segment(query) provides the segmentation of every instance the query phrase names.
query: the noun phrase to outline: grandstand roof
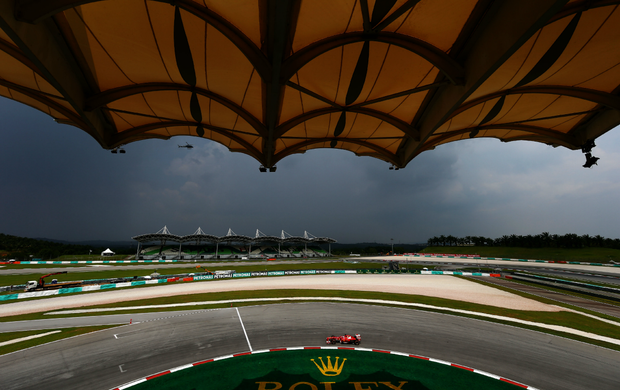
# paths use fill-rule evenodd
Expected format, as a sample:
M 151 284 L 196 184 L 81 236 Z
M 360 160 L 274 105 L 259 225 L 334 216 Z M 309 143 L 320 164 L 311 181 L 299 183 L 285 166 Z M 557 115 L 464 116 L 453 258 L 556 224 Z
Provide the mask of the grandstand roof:
M 264 233 L 257 229 L 254 239 L 254 241 L 271 242 L 281 242 L 281 241 L 280 237 L 274 236 L 269 236 L 264 234 Z
M 309 240 L 314 243 L 334 243 L 337 241 L 336 240 L 326 237 L 317 237 L 306 231 L 304 233 L 304 238 Z
M 181 242 L 194 242 L 192 241 L 199 242 L 203 241 L 212 242 L 217 242 L 219 241 L 219 237 L 217 236 L 204 233 L 200 227 L 193 233 L 193 234 L 181 237 Z
M 242 235 L 238 235 L 231 230 L 230 227 L 226 236 L 220 237 L 218 241 L 221 242 L 252 242 L 253 240 L 251 237 Z
M 317 243 L 317 244 L 326 243 L 333 243 L 338 241 L 325 237 L 322 238 L 316 237 L 304 231 L 304 237 L 299 237 L 293 236 L 282 230 L 281 237 L 273 236 L 268 236 L 258 230 L 255 237 L 251 237 L 242 235 L 238 235 L 230 228 L 225 236 L 218 237 L 218 236 L 207 234 L 199 227 L 193 234 L 184 236 L 175 235 L 170 233 L 166 226 L 165 226 L 156 233 L 146 234 L 131 237 L 136 240 L 142 243 L 157 241 L 165 242 L 166 241 L 180 242 L 182 243 L 196 241 L 219 242 L 242 242 L 246 243 L 257 242 L 277 242 L 281 243 L 288 242 Z
M 293 236 L 283 230 L 282 229 L 281 236 L 281 242 L 293 242 L 310 243 L 311 241 L 307 236 L 301 237 L 297 236 Z
M 144 242 L 161 241 L 162 243 L 166 241 L 180 242 L 182 241 L 182 237 L 170 233 L 166 226 L 165 226 L 156 233 L 145 234 L 132 237 L 132 239 L 140 242 Z
M 286 156 L 318 148 L 337 148 L 380 159 L 402 168 L 419 154 L 445 143 L 471 138 L 492 137 L 503 141 L 528 140 L 576 150 L 620 123 L 620 28 L 620 13 L 617 0 L 371 0 L 291 1 L 165 0 L 8 0 L 0 2 L 0 95 L 37 108 L 60 122 L 76 126 L 95 138 L 103 148 L 110 149 L 139 140 L 189 135 L 213 140 L 234 151 L 248 154 L 269 169 Z

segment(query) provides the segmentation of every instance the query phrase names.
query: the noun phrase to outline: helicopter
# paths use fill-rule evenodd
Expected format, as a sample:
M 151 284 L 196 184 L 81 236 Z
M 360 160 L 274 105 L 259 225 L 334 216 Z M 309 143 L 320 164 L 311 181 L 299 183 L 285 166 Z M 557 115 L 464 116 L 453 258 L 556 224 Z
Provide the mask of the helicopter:
M 190 144 L 186 142 L 186 145 L 178 145 L 179 148 L 182 148 L 193 149 L 193 145 Z

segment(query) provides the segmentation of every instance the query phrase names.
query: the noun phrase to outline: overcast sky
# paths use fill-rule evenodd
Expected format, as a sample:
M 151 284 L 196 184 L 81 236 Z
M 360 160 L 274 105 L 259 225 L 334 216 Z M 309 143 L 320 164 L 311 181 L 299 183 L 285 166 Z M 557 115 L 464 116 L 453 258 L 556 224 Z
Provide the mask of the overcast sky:
M 418 243 L 436 235 L 499 237 L 506 234 L 536 234 L 546 231 L 552 234 L 576 233 L 618 238 L 620 226 L 620 129 L 614 129 L 598 139 L 592 153 L 602 159 L 591 169 L 582 168 L 585 159 L 582 153 L 531 142 L 502 143 L 494 139 L 470 140 L 444 145 L 418 156 L 404 170 L 392 171 L 385 162 L 339 150 L 318 150 L 289 157 L 279 162 L 277 173 L 259 173 L 258 162 L 243 154 L 232 153 L 217 143 L 193 137 L 141 141 L 125 146 L 127 154 L 113 154 L 101 148 L 95 140 L 79 129 L 57 124 L 49 116 L 0 96 L 0 232 L 18 236 L 67 240 L 129 240 L 135 235 L 156 232 L 165 225 L 173 234 L 190 235 L 200 226 L 208 234 L 225 235 L 230 227 L 237 234 L 254 236 L 257 228 L 267 235 L 279 235 L 282 230 L 296 236 L 307 231 L 316 236 L 329 236 L 343 243 L 367 242 L 388 243 Z M 193 150 L 177 148 L 187 141 L 195 146 Z

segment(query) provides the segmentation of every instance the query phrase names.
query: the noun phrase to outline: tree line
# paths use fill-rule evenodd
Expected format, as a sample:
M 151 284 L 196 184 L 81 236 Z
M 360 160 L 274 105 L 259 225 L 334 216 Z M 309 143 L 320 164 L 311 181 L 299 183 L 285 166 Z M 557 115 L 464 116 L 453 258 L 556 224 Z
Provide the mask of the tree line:
M 64 243 L 30 238 L 19 237 L 0 233 L 0 253 L 3 253 L 2 258 L 7 259 L 27 260 L 31 258 L 49 259 L 53 259 L 63 255 L 89 255 L 92 250 L 92 254 L 98 254 L 106 248 L 89 245 L 84 245 Z
M 456 237 L 451 235 L 445 236 L 444 235 L 432 237 L 427 240 L 428 246 L 468 246 L 466 245 L 481 246 L 510 247 L 533 248 L 574 248 L 595 247 L 620 249 L 620 239 L 616 239 L 606 238 L 599 235 L 591 236 L 587 234 L 583 235 L 579 235 L 570 233 L 563 235 L 551 234 L 546 232 L 535 235 L 505 235 L 496 239 L 480 236 L 474 236 Z

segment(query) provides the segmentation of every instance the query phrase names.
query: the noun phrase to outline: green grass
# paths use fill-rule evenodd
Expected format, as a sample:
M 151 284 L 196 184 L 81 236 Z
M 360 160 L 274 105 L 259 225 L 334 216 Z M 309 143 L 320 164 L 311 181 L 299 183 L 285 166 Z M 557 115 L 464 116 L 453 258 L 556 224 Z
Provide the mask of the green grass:
M 609 263 L 610 259 L 620 262 L 620 250 L 607 248 L 585 248 L 577 249 L 555 248 L 531 248 L 472 246 L 468 247 L 458 246 L 435 247 L 426 247 L 421 253 L 469 254 L 477 254 L 483 257 L 529 259 L 563 261 L 593 262 L 596 263 Z
M 0 347 L 0 355 L 2 355 L 24 349 L 39 345 L 88 333 L 119 326 L 120 325 L 108 325 L 104 326 L 94 326 L 75 328 L 53 329 L 54 330 L 60 330 L 61 332 L 29 340 L 27 340 L 3 346 Z M 20 338 L 49 332 L 50 330 L 34 330 L 32 331 L 25 331 L 0 333 L 0 343 Z

